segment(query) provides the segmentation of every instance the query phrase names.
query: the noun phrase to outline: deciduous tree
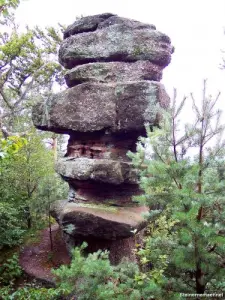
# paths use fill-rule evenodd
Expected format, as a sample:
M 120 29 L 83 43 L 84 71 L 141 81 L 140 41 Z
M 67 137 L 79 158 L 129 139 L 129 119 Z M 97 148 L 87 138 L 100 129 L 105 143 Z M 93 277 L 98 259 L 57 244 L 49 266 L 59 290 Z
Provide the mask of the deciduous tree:
M 5 19 L 5 24 L 0 34 L 0 90 L 1 128 L 4 126 L 10 131 L 14 130 L 15 123 L 18 118 L 22 117 L 26 114 L 30 115 L 30 109 L 33 103 L 42 97 L 46 98 L 54 92 L 54 87 L 63 83 L 62 69 L 60 65 L 57 61 L 57 52 L 59 44 L 61 40 L 61 25 L 56 28 L 48 27 L 43 30 L 39 27 L 31 28 L 27 27 L 22 32 L 15 23 L 13 18 L 10 16 Z

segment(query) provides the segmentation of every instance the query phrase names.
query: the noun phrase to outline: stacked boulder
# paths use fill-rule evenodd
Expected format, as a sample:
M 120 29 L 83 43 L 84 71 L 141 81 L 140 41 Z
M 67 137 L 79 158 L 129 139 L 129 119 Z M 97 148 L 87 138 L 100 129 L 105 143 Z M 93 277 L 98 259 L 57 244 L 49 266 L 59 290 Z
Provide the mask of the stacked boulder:
M 162 107 L 166 108 L 169 104 L 169 98 L 163 86 L 159 82 L 162 77 L 162 70 L 169 64 L 173 50 L 169 37 L 156 30 L 155 26 L 124 18 L 109 13 L 85 17 L 78 20 L 66 29 L 59 53 L 59 61 L 68 70 L 65 76 L 68 89 L 51 97 L 45 102 L 38 103 L 33 109 L 33 123 L 39 129 L 70 135 L 66 156 L 57 162 L 56 171 L 68 182 L 70 190 L 68 199 L 55 204 L 52 213 L 62 228 L 64 236 L 69 246 L 79 245 L 84 241 L 88 242 L 89 251 L 94 251 L 100 249 L 109 249 L 112 263 L 118 263 L 124 255 L 132 259 L 135 240 L 134 233 L 142 230 L 146 225 L 143 214 L 147 211 L 146 207 L 140 206 L 132 200 L 133 196 L 140 193 L 137 174 L 126 154 L 129 150 L 135 152 L 138 137 L 145 135 L 145 123 L 156 125 L 159 119 L 158 108 Z

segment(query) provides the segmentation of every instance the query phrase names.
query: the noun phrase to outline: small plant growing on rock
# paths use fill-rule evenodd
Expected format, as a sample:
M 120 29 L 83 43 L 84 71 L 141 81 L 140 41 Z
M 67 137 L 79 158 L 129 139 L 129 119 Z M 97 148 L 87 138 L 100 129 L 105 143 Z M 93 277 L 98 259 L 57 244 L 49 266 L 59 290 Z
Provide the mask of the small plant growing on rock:
M 68 224 L 68 225 L 64 227 L 64 231 L 68 234 L 72 234 L 72 232 L 76 229 L 74 224 Z

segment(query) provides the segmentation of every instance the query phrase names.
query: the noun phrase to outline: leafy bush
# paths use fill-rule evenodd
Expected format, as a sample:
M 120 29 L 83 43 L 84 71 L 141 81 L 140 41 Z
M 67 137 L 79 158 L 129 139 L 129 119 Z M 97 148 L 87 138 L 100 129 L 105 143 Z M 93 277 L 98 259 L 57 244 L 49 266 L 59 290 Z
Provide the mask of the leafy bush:
M 16 136 L 11 136 L 6 139 L 1 138 L 0 141 L 0 156 L 1 160 L 4 159 L 9 159 L 18 152 L 21 148 L 27 144 L 27 140 L 24 138 L 23 138 Z
M 4 284 L 12 284 L 14 280 L 22 276 L 22 270 L 19 264 L 18 254 L 14 254 L 11 258 L 7 259 L 7 261 L 0 266 L 0 282 Z
M 0 249 L 5 246 L 14 246 L 20 243 L 24 231 L 21 227 L 20 222 L 19 210 L 14 207 L 13 207 L 8 203 L 3 202 L 2 204 L 0 201 L 0 229 L 1 227 L 0 234 Z

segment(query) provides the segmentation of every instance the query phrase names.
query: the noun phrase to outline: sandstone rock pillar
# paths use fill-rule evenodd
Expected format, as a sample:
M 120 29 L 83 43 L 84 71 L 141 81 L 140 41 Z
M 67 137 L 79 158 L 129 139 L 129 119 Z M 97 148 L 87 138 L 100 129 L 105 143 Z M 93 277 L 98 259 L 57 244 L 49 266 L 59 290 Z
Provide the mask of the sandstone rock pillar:
M 61 226 L 66 240 L 70 246 L 78 245 L 83 241 L 88 241 L 90 251 L 101 249 L 109 249 L 112 263 L 118 263 L 124 255 L 134 260 L 132 249 L 135 245 L 134 233 L 143 229 L 146 224 L 143 214 L 147 209 L 132 201 L 132 197 L 140 192 L 137 175 L 126 154 L 128 150 L 135 151 L 136 143 L 139 136 L 145 134 L 145 123 L 156 125 L 158 121 L 158 107 L 168 107 L 169 99 L 160 81 L 163 68 L 169 64 L 173 49 L 169 37 L 156 30 L 155 26 L 128 19 L 122 18 L 112 14 L 104 14 L 81 18 L 66 29 L 59 53 L 59 61 L 68 70 L 65 76 L 68 89 L 53 96 L 45 102 L 35 105 L 33 111 L 33 121 L 36 128 L 70 135 L 66 156 L 57 162 L 57 172 L 69 183 L 70 191 L 68 199 L 60 202 L 55 205 L 52 213 Z

